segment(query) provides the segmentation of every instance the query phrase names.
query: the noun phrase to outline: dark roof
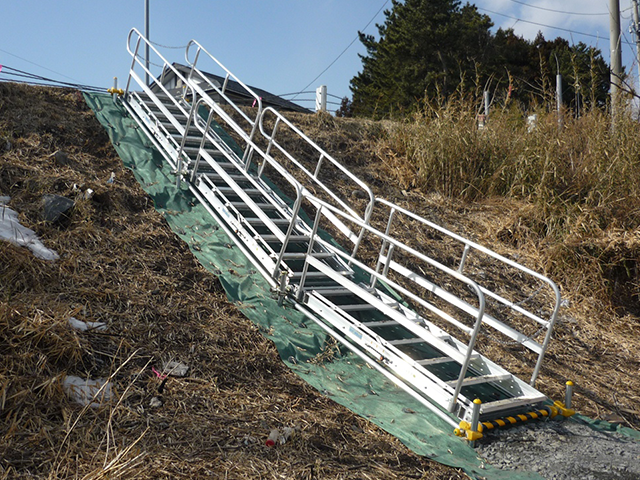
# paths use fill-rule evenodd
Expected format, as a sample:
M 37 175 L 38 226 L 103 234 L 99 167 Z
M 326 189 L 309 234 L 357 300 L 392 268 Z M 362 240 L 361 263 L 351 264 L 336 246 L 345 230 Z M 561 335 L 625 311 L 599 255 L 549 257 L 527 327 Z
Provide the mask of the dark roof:
M 302 113 L 314 113 L 310 110 L 297 104 L 259 88 L 248 85 L 246 86 L 250 89 L 263 100 L 263 105 L 272 106 L 278 109 L 292 111 Z M 229 79 L 227 83 L 226 90 L 240 97 L 244 97 L 248 100 L 253 98 L 248 93 L 238 82 Z M 224 77 L 206 72 L 201 73 L 206 76 L 215 83 L 221 85 L 226 81 Z M 190 67 L 177 63 L 173 63 L 173 67 L 180 72 L 188 74 Z

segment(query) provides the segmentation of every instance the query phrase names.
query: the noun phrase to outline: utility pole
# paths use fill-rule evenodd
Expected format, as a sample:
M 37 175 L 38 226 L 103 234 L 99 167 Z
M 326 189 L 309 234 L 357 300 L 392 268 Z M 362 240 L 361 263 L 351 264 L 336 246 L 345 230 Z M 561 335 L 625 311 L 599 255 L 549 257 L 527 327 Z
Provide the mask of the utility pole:
M 639 81 L 640 83 L 640 15 L 638 9 L 638 0 L 632 0 L 633 8 L 632 6 L 633 12 L 633 17 L 634 19 L 632 29 L 636 39 L 636 52 L 638 63 L 638 67 Z
M 145 13 L 144 17 L 145 29 L 145 37 L 147 41 L 145 44 L 145 66 L 147 71 L 145 74 L 145 79 L 146 85 L 149 85 L 149 76 L 148 72 L 149 68 L 149 13 L 149 0 L 145 0 Z
M 616 105 L 619 95 L 622 70 L 622 64 L 620 42 L 620 15 L 619 0 L 609 0 L 610 20 L 610 47 L 611 69 L 610 84 L 611 82 L 611 97 L 612 113 L 615 113 Z
M 558 128 L 561 129 L 562 127 L 562 114 L 563 98 L 562 91 L 563 87 L 562 76 L 560 72 L 560 68 L 558 59 L 556 54 L 555 57 L 557 66 L 556 79 L 556 98 L 557 114 Z

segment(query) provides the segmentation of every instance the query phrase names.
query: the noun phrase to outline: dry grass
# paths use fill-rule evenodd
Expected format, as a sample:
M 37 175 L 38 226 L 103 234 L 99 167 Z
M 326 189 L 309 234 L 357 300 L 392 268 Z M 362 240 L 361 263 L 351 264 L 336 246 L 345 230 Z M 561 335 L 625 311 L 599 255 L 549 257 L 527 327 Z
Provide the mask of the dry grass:
M 47 246 L 56 250 L 62 258 L 54 263 L 37 260 L 28 250 L 0 242 L 0 478 L 302 478 L 435 478 L 444 479 L 463 478 L 463 474 L 412 454 L 394 438 L 310 388 L 283 365 L 272 343 L 227 300 L 216 278 L 203 269 L 158 214 L 129 171 L 124 170 L 105 133 L 76 91 L 0 84 L 0 195 L 8 195 L 23 224 L 35 230 Z M 94 378 L 109 378 L 114 385 L 115 399 L 103 408 L 84 408 L 68 400 L 60 384 L 66 374 Z M 49 225 L 41 220 L 41 196 L 52 192 L 74 199 L 73 184 L 96 191 L 90 200 L 78 199 L 69 219 L 61 225 Z M 178 360 L 191 366 L 187 377 L 169 377 L 164 384 L 153 371 L 169 360 Z M 297 433 L 286 445 L 270 449 L 263 444 L 271 428 L 293 426 Z M 68 327 L 68 318 L 108 323 L 108 331 L 79 332 Z M 72 161 L 68 166 L 58 164 L 52 154 L 62 149 Z M 114 184 L 106 183 L 112 171 L 117 175 Z M 162 406 L 151 406 L 154 396 Z
M 414 455 L 393 438 L 314 391 L 284 367 L 271 343 L 227 301 L 217 280 L 203 269 L 176 237 L 114 153 L 105 134 L 77 92 L 0 84 L 0 195 L 10 195 L 21 220 L 62 256 L 56 263 L 36 260 L 28 250 L 0 242 L 0 478 L 209 478 L 463 478 L 462 474 Z M 466 158 L 454 168 L 444 160 L 455 161 L 467 143 L 478 142 L 469 150 L 484 160 L 515 151 L 511 136 L 490 130 L 479 138 L 464 115 L 459 144 L 441 131 L 457 131 L 445 122 L 427 126 L 370 122 L 317 115 L 290 115 L 300 127 L 375 189 L 376 193 L 553 277 L 571 304 L 563 312 L 538 386 L 552 397 L 561 398 L 565 379 L 577 382 L 576 406 L 584 413 L 600 418 L 614 412 L 637 429 L 640 425 L 640 363 L 637 357 L 640 322 L 637 308 L 639 239 L 633 223 L 638 209 L 633 196 L 635 178 L 621 157 L 612 166 L 628 195 L 616 203 L 597 199 L 590 188 L 582 203 L 548 203 L 537 175 L 527 181 L 497 188 L 495 174 L 455 188 L 448 175 L 463 174 Z M 613 189 L 615 178 L 607 179 L 594 163 L 600 155 L 611 155 L 612 136 L 595 121 L 577 121 L 571 138 L 556 133 L 552 123 L 543 128 L 560 140 L 560 148 L 585 177 Z M 117 399 L 108 407 L 85 410 L 65 397 L 60 383 L 65 374 L 113 379 Z M 78 200 L 69 221 L 54 227 L 41 220 L 41 196 L 50 192 L 73 198 L 73 184 L 96 190 L 92 200 Z M 485 351 L 526 377 L 532 362 L 518 347 L 493 345 Z M 429 140 L 449 170 L 423 178 L 433 160 L 414 161 L 425 152 L 416 136 L 434 131 L 441 137 Z M 542 136 L 527 147 L 538 153 L 521 164 L 530 166 L 509 178 L 523 178 L 531 165 L 548 165 L 548 172 L 558 172 Z M 169 377 L 160 394 L 161 381 L 152 371 L 168 360 L 179 360 L 190 365 L 189 377 Z M 298 434 L 280 449 L 268 449 L 263 442 L 272 427 L 296 426 Z M 424 232 L 406 232 L 404 240 L 412 239 L 446 258 L 453 255 L 453 248 Z M 78 332 L 68 328 L 68 317 L 108 323 L 108 332 Z M 621 151 L 631 154 L 635 140 L 630 130 L 619 138 Z M 69 166 L 58 165 L 52 153 L 63 149 L 72 161 Z M 356 203 L 350 184 L 339 177 L 336 187 Z M 474 202 L 449 198 L 468 193 Z M 163 406 L 151 407 L 151 398 L 158 397 Z M 576 156 L 576 151 L 591 152 L 589 159 Z M 106 184 L 112 171 L 117 175 L 115 184 Z M 501 272 L 485 268 L 487 273 L 499 276 Z

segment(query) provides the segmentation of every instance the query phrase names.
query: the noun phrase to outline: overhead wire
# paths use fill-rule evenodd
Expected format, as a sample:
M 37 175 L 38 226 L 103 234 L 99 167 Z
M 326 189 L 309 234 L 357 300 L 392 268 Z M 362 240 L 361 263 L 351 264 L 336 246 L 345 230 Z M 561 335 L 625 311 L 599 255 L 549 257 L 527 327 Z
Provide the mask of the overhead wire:
M 609 37 L 602 36 L 593 34 L 569 29 L 562 27 L 555 26 L 527 20 L 516 17 L 480 7 L 476 7 L 480 10 L 493 14 L 498 15 L 525 23 L 536 25 L 557 30 L 564 31 L 576 34 L 608 41 Z
M 529 4 L 525 2 L 518 0 L 510 0 L 511 2 L 526 6 L 530 8 L 557 13 L 565 14 L 569 15 L 588 16 L 608 16 L 609 12 L 598 13 L 580 12 L 575 12 L 565 11 L 547 8 Z
M 359 35 L 354 38 L 340 54 L 319 74 L 304 87 L 300 90 L 305 90 L 311 85 L 318 79 L 335 64 L 350 47 L 359 39 Z M 390 0 L 385 0 L 384 4 L 383 4 L 375 14 L 369 21 L 362 30 L 362 31 L 366 30 L 369 26 L 384 8 Z M 292 101 L 296 99 L 295 96 Z
M 39 85 L 60 86 L 72 88 L 76 88 L 80 90 L 87 91 L 104 92 L 106 88 L 61 81 L 28 72 L 5 65 L 3 65 L 0 71 L 0 76 L 2 74 L 25 79 L 36 80 L 31 82 L 26 80 L 0 79 L 0 81 L 14 81 L 17 83 L 29 83 Z
M 6 54 L 14 57 L 31 64 L 38 67 L 56 74 L 68 79 L 71 80 L 77 81 L 77 79 L 73 78 L 61 73 L 41 65 L 12 53 L 0 48 L 0 52 L 2 52 Z

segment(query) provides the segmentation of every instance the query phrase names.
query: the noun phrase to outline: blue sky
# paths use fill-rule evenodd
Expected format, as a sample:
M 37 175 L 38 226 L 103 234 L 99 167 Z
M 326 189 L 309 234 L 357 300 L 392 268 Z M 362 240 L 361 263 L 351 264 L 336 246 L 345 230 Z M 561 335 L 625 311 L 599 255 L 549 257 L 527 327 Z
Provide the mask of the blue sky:
M 231 1 L 209 0 L 150 0 L 150 39 L 165 46 L 184 46 L 191 38 L 196 39 L 244 82 L 278 94 L 298 92 L 311 83 L 307 90 L 314 90 L 319 84 L 327 84 L 329 94 L 341 97 L 349 94 L 349 80 L 362 68 L 357 54 L 365 51 L 358 40 L 337 59 L 367 24 L 366 33 L 377 34 L 375 24 L 385 20 L 381 7 L 390 8 L 392 2 L 383 0 L 239 0 Z M 126 50 L 127 34 L 133 26 L 144 32 L 144 0 L 113 0 L 106 2 L 91 0 L 4 0 L 1 7 L 2 25 L 0 29 L 0 64 L 60 80 L 98 86 L 110 87 L 114 76 L 119 77 L 121 85 L 126 80 L 131 58 Z M 582 41 L 601 49 L 605 58 L 609 57 L 609 33 L 608 0 L 476 0 L 475 4 L 493 19 L 496 27 L 513 28 L 519 34 L 531 40 L 540 29 L 548 40 L 560 36 L 574 42 Z M 631 15 L 630 0 L 621 0 L 623 41 L 634 42 L 633 36 L 628 31 Z M 637 76 L 634 47 L 623 42 L 623 61 L 632 75 Z M 184 50 L 158 48 L 169 61 L 184 62 Z M 333 66 L 318 79 L 313 80 L 334 61 Z M 6 68 L 0 78 L 9 78 Z M 313 98 L 308 93 L 298 99 Z M 553 29 L 560 27 L 574 32 Z

